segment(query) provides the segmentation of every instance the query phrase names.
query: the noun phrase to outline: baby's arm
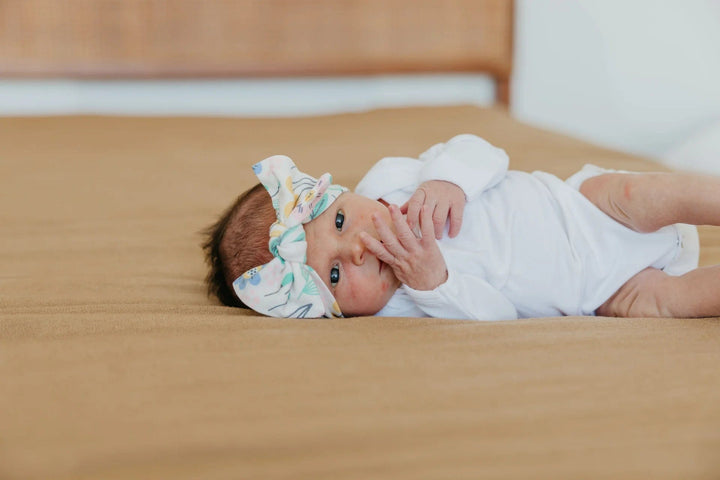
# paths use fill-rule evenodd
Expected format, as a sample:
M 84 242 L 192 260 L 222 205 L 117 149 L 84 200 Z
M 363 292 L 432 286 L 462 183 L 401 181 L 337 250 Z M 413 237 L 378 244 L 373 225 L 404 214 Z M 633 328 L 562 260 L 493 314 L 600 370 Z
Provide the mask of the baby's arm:
M 407 214 L 407 220 L 412 230 L 417 230 L 420 218 L 419 210 L 423 206 L 430 209 L 436 238 L 441 239 L 446 222 L 450 220 L 448 235 L 452 238 L 458 235 L 461 227 L 463 210 L 467 199 L 496 184 L 503 178 L 507 170 L 509 161 L 505 152 L 479 137 L 469 134 L 462 134 L 454 137 L 445 143 L 436 144 L 421 155 L 422 166 L 418 174 L 419 187 L 408 201 L 401 207 L 401 211 Z
M 450 218 L 449 236 L 455 237 L 460 229 L 465 201 L 500 182 L 507 172 L 509 159 L 503 150 L 474 135 L 465 134 L 454 137 L 445 143 L 438 143 L 419 156 L 419 160 L 403 157 L 385 157 L 373 166 L 356 187 L 356 193 L 375 199 L 392 197 L 396 192 L 403 191 L 403 202 L 411 194 L 410 200 L 401 207 L 402 213 L 407 213 L 408 221 L 415 232 L 418 227 L 420 206 L 426 205 L 430 208 L 435 227 L 435 236 L 440 239 L 445 225 Z
M 371 252 L 392 268 L 397 278 L 404 283 L 404 290 L 422 312 L 433 317 L 484 320 L 498 320 L 515 319 L 518 315 L 514 305 L 501 293 L 482 278 L 480 274 L 466 275 L 449 271 L 435 239 L 432 220 L 429 209 L 421 208 L 421 238 L 416 237 L 403 218 L 397 206 L 393 205 L 389 207 L 396 234 L 375 215 L 373 221 L 382 242 L 364 233 L 360 236 Z

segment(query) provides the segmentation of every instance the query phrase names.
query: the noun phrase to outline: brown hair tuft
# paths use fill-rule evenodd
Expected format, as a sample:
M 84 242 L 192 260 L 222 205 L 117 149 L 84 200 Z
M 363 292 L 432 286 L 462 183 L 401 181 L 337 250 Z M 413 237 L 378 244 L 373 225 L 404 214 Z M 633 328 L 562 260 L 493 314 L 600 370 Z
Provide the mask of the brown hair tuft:
M 276 218 L 269 194 L 262 185 L 259 183 L 240 195 L 232 205 L 226 209 L 216 222 L 202 231 L 206 239 L 202 244 L 206 261 L 210 269 L 206 277 L 206 281 L 209 295 L 215 295 L 224 305 L 249 308 L 237 298 L 231 283 L 249 269 L 269 262 L 273 257 L 269 250 L 269 228 Z

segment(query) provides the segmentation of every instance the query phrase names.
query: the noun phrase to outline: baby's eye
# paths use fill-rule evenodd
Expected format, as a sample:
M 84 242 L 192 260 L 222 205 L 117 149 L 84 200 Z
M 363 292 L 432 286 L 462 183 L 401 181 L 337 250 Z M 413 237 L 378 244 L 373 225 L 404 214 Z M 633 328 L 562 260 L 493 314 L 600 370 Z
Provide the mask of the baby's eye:
M 338 265 L 334 265 L 331 269 L 330 274 L 330 283 L 332 287 L 336 286 L 340 279 L 340 274 L 339 267 Z
M 336 215 L 335 222 L 336 229 L 341 232 L 344 222 L 344 213 L 340 210 L 339 210 Z

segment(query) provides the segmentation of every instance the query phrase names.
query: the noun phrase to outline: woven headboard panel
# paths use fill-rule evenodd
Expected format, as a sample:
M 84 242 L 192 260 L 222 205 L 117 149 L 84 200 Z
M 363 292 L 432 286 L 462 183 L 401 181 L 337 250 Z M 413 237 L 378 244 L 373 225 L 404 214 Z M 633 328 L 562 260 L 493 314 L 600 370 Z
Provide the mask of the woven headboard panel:
M 281 75 L 325 75 L 406 72 L 472 71 L 489 73 L 498 79 L 502 95 L 512 68 L 512 0 L 0 0 L 0 76 L 147 77 Z

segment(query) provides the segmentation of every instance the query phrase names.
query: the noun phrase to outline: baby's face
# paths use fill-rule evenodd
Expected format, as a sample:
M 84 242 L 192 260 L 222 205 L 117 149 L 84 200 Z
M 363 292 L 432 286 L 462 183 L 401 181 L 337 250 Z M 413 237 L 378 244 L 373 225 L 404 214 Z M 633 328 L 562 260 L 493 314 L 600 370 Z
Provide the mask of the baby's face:
M 343 314 L 349 316 L 373 315 L 385 306 L 400 284 L 392 269 L 367 250 L 359 235 L 362 230 L 378 240 L 379 236 L 374 227 L 371 216 L 375 211 L 392 229 L 392 222 L 386 206 L 379 202 L 347 191 L 341 195 L 319 216 L 304 226 L 307 242 L 307 264 L 317 272 L 334 295 Z

